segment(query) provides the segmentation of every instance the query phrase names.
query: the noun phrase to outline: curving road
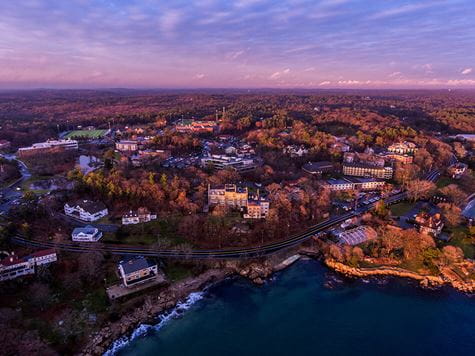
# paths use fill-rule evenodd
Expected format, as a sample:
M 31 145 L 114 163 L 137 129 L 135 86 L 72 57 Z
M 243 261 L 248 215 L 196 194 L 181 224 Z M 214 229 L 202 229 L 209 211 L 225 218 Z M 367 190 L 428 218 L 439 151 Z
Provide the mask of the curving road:
M 137 246 L 125 246 L 96 243 L 64 243 L 48 242 L 28 239 L 18 236 L 12 237 L 11 241 L 17 244 L 41 248 L 53 248 L 66 251 L 75 252 L 91 252 L 98 251 L 121 255 L 138 255 L 158 257 L 185 258 L 202 259 L 211 258 L 215 259 L 246 258 L 255 257 L 272 254 L 278 251 L 293 247 L 307 240 L 318 233 L 325 231 L 334 226 L 348 219 L 362 214 L 374 208 L 376 202 L 368 205 L 338 216 L 333 217 L 310 227 L 306 231 L 292 236 L 284 240 L 257 247 L 228 249 L 196 250 L 190 250 L 186 251 L 182 250 L 165 249 L 155 250 L 148 248 Z M 391 196 L 384 200 L 386 204 L 390 205 L 406 199 L 407 193 L 403 192 Z M 440 171 L 434 170 L 427 174 L 425 179 L 432 181 L 436 181 L 440 175 Z

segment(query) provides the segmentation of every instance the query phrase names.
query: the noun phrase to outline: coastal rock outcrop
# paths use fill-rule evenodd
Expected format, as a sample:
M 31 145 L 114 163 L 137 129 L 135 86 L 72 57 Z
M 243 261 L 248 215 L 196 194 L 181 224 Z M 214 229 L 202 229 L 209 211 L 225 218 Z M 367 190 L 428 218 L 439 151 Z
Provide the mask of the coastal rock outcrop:
M 256 284 L 263 284 L 265 279 L 269 277 L 273 272 L 273 268 L 269 263 L 265 262 L 266 263 L 252 263 L 238 270 L 238 274 L 249 279 Z
M 89 342 L 79 354 L 84 356 L 101 355 L 108 350 L 113 342 L 121 338 L 125 335 L 129 335 L 142 323 L 155 322 L 156 316 L 166 310 L 173 308 L 179 301 L 184 299 L 191 293 L 202 289 L 209 284 L 219 281 L 234 273 L 233 269 L 213 269 L 205 272 L 198 276 L 189 278 L 171 285 L 157 295 L 150 295 L 142 299 L 142 305 L 129 312 L 124 311 L 124 314 L 116 321 L 106 323 L 101 330 L 93 334 Z
M 396 267 L 386 266 L 374 268 L 359 268 L 351 267 L 331 259 L 325 259 L 325 264 L 336 272 L 348 277 L 355 277 L 390 276 L 412 279 L 418 281 L 422 287 L 429 288 L 439 287 L 445 285 L 449 285 L 458 290 L 467 293 L 475 293 L 475 283 L 471 281 L 463 281 L 444 270 L 441 276 L 423 275 Z

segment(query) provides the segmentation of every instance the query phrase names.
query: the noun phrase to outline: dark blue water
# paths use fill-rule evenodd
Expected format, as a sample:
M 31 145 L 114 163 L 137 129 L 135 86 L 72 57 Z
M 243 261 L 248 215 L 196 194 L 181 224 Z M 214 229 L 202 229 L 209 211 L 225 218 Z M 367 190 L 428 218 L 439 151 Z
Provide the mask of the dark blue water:
M 334 287 L 329 289 L 327 282 L 335 276 L 317 262 L 304 261 L 279 274 L 264 286 L 257 287 L 244 280 L 227 281 L 206 291 L 203 299 L 197 302 L 179 318 L 168 321 L 158 331 L 150 329 L 145 336 L 137 337 L 118 353 L 122 355 L 333 355 L 467 355 L 475 353 L 475 299 L 448 289 L 433 291 L 423 291 L 410 282 L 392 279 L 386 284 L 355 282 L 333 283 Z

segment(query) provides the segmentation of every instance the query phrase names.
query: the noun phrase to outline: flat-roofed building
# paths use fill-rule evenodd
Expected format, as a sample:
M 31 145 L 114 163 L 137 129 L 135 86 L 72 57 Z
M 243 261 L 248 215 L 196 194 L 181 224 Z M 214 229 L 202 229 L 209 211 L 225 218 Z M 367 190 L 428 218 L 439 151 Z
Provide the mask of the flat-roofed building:
M 328 187 L 330 190 L 335 191 L 362 190 L 375 190 L 382 189 L 386 184 L 384 180 L 372 178 L 346 177 L 338 179 L 330 179 L 325 181 L 324 186 Z
M 122 140 L 118 142 L 116 142 L 115 146 L 118 151 L 125 152 L 133 152 L 138 151 L 139 147 L 139 142 L 135 140 Z
M 352 246 L 360 244 L 369 240 L 377 238 L 377 232 L 370 226 L 363 225 L 343 232 L 339 234 L 338 238 L 340 243 L 345 244 L 352 245 Z
M 260 199 L 252 200 L 248 200 L 247 203 L 247 212 L 244 214 L 244 218 L 249 219 L 263 219 L 267 218 L 269 211 L 270 207 L 270 203 L 267 199 L 261 198 Z
M 317 162 L 309 162 L 303 165 L 302 168 L 304 172 L 314 175 L 320 175 L 324 173 L 328 173 L 333 171 L 334 170 L 334 166 L 332 162 L 326 161 L 321 161 Z
M 67 139 L 65 140 L 49 140 L 45 142 L 38 143 L 34 143 L 34 144 L 28 147 L 23 147 L 18 149 L 18 155 L 21 157 L 32 153 L 36 153 L 40 152 L 49 151 L 53 149 L 76 150 L 79 148 L 78 141 L 76 140 Z
M 201 166 L 205 168 L 209 167 L 221 170 L 222 169 L 233 169 L 239 172 L 243 172 L 250 171 L 254 170 L 257 166 L 255 159 L 251 157 L 240 157 L 223 155 L 211 154 L 201 158 Z
M 222 205 L 237 208 L 242 208 L 247 206 L 249 194 L 247 187 L 239 187 L 234 184 L 226 184 L 223 186 L 211 187 L 209 184 L 208 189 L 208 201 L 209 205 Z
M 350 176 L 365 177 L 370 177 L 384 179 L 391 179 L 393 175 L 393 168 L 389 166 L 374 166 L 363 163 L 343 163 L 343 174 Z

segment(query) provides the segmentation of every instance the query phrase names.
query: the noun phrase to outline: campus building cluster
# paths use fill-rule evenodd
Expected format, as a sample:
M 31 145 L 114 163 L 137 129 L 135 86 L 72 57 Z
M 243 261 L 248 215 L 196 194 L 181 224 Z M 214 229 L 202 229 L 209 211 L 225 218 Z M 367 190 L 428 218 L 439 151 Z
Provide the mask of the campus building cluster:
M 207 121 L 188 119 L 184 119 L 178 121 L 175 126 L 176 132 L 197 133 L 212 133 L 218 131 L 218 124 L 214 121 Z

